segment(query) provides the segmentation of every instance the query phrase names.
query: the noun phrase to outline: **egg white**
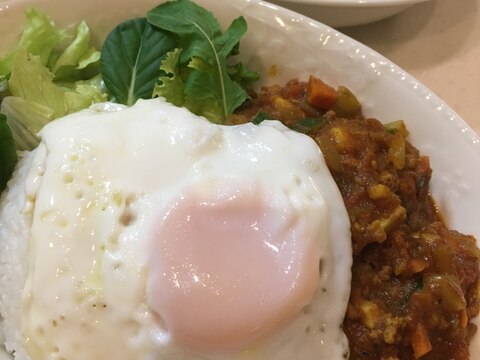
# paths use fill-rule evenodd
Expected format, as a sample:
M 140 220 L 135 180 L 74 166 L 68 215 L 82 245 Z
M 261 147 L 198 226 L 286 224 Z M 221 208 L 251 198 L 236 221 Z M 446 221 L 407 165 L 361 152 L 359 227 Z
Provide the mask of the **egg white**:
M 9 310 L 1 303 L 0 307 L 5 324 L 20 313 L 22 338 L 10 339 L 12 332 L 6 331 L 8 350 L 22 352 L 24 346 L 33 360 L 54 359 L 211 359 L 342 359 L 348 351 L 347 340 L 341 328 L 349 296 L 351 257 L 349 221 L 341 196 L 315 143 L 308 137 L 291 131 L 277 121 L 266 121 L 258 126 L 251 124 L 232 127 L 214 125 L 182 108 L 177 108 L 159 99 L 138 102 L 130 108 L 100 105 L 51 123 L 42 132 L 42 142 L 35 151 L 25 180 L 24 211 L 17 214 L 27 225 L 16 241 L 30 244 L 28 270 L 21 300 L 21 309 Z M 161 318 L 149 308 L 146 295 L 148 239 L 157 214 L 183 189 L 200 181 L 254 181 L 273 192 L 287 194 L 289 203 L 321 231 L 319 250 L 322 261 L 320 280 L 312 303 L 293 320 L 260 341 L 238 350 L 220 353 L 197 353 L 183 347 L 172 338 Z M 0 258 L 7 255 L 8 249 L 3 249 Z M 11 233 L 2 232 L 0 236 L 9 237 Z

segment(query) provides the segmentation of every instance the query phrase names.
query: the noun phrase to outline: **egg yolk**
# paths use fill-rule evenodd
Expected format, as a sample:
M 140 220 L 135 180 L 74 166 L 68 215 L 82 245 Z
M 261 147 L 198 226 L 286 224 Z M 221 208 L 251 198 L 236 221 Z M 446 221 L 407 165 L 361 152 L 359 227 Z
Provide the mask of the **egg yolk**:
M 215 351 L 238 349 L 257 340 L 297 315 L 312 299 L 319 280 L 318 255 L 314 249 L 316 240 L 301 218 L 287 202 L 274 201 L 259 188 L 239 189 L 226 188 L 212 191 L 198 187 L 184 192 L 173 201 L 159 218 L 154 231 L 149 262 L 149 277 L 147 283 L 147 294 L 149 306 L 163 322 L 175 341 L 194 350 Z

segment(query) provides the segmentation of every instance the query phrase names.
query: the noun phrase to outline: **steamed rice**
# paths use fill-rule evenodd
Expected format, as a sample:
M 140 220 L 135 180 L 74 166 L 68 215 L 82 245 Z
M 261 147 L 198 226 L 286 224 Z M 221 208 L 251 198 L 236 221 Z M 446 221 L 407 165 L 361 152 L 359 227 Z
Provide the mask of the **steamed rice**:
M 25 360 L 30 359 L 25 351 L 21 334 L 21 300 L 23 288 L 27 277 L 28 251 L 28 235 L 33 216 L 25 211 L 26 201 L 26 195 L 24 185 L 32 164 L 34 152 L 27 154 L 20 162 L 14 175 L 8 184 L 8 188 L 2 195 L 0 202 L 0 318 L 0 340 L 8 352 L 13 353 L 16 360 Z M 0 353 L 0 360 L 12 358 L 5 354 L 2 349 Z

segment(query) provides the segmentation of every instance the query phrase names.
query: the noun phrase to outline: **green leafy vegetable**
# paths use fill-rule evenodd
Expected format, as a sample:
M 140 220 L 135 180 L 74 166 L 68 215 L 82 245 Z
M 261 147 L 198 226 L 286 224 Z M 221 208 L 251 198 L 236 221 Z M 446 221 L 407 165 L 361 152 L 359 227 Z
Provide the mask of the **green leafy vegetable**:
M 30 150 L 37 146 L 39 142 L 39 140 L 36 134 L 49 122 L 53 119 L 52 109 L 34 102 L 28 101 L 20 97 L 9 96 L 4 99 L 1 106 L 1 111 L 8 116 L 8 122 L 12 130 L 14 140 L 18 150 Z
M 308 134 L 321 128 L 326 122 L 325 118 L 320 117 L 316 118 L 307 117 L 299 120 L 294 123 L 290 124 L 289 126 L 292 130 L 306 134 Z M 251 120 L 252 123 L 257 125 L 264 121 L 264 120 L 273 119 L 270 115 L 264 112 L 260 111 Z
M 251 121 L 253 124 L 258 125 L 265 120 L 272 119 L 272 117 L 268 114 L 264 112 L 258 112 L 255 116 Z
M 105 102 L 107 99 L 107 95 L 102 77 L 99 75 L 87 80 L 80 80 L 75 82 L 73 87 L 74 91 L 90 99 L 91 102 L 94 103 Z
M 97 90 L 93 96 L 86 96 L 85 92 L 81 93 L 73 89 L 58 85 L 53 82 L 53 75 L 41 63 L 39 57 L 30 55 L 21 50 L 17 55 L 9 82 L 10 91 L 13 96 L 17 96 L 29 101 L 52 108 L 53 117 L 56 118 L 79 110 L 87 107 L 93 103 L 92 98 L 105 98 Z
M 1 111 L 7 115 L 18 147 L 23 150 L 31 150 L 38 142 L 35 135 L 45 124 L 54 119 L 80 110 L 90 106 L 93 102 L 106 101 L 106 94 L 102 92 L 98 77 L 87 81 L 80 81 L 69 86 L 61 86 L 54 83 L 52 73 L 43 65 L 40 57 L 28 54 L 24 49 L 18 51 L 14 60 L 9 85 L 11 95 L 2 100 Z
M 101 55 L 101 71 L 107 88 L 116 101 L 132 106 L 138 98 L 151 98 L 155 84 L 164 73 L 160 68 L 161 64 L 167 53 L 175 47 L 175 42 L 169 34 L 149 24 L 145 18 L 139 18 L 126 21 L 117 26 L 109 35 L 104 44 Z
M 25 100 L 37 103 L 43 105 L 52 109 L 52 115 L 56 117 L 60 116 L 66 113 L 64 98 L 62 89 L 53 83 L 53 77 L 49 70 L 43 65 L 40 57 L 28 54 L 25 50 L 20 50 L 17 54 L 13 65 L 11 77 L 9 81 L 9 85 L 10 91 L 13 96 L 21 97 Z
M 229 75 L 232 80 L 240 84 L 244 88 L 248 88 L 254 83 L 259 80 L 260 75 L 258 71 L 252 71 L 245 67 L 244 63 L 238 63 L 234 65 L 228 66 L 227 70 Z
M 57 30 L 49 18 L 45 14 L 38 10 L 29 7 L 26 11 L 27 22 L 19 42 L 15 48 L 5 56 L 0 59 L 0 76 L 4 76 L 10 73 L 12 66 L 12 64 L 17 52 L 22 49 L 31 54 L 40 56 L 43 65 L 47 65 L 47 64 L 52 53 L 67 36 L 67 32 L 64 30 Z
M 8 93 L 8 77 L 6 76 L 1 75 L 0 78 L 0 102 Z
M 7 115 L 9 125 L 12 130 L 14 140 L 19 150 L 29 150 L 36 146 L 38 142 L 37 134 L 45 124 L 54 119 L 87 107 L 95 102 L 105 101 L 107 98 L 98 69 L 100 53 L 90 45 L 90 30 L 85 22 L 80 22 L 73 37 L 67 30 L 56 29 L 52 21 L 40 11 L 30 8 L 26 10 L 27 22 L 18 45 L 13 50 L 0 60 L 0 86 L 1 112 Z
M 185 101 L 184 105 L 197 114 L 205 116 L 215 122 L 224 122 L 227 117 L 249 97 L 242 85 L 246 85 L 258 77 L 244 67 L 228 65 L 230 57 L 238 52 L 239 41 L 248 28 L 243 16 L 235 19 L 226 31 L 222 34 L 219 24 L 212 13 L 188 0 L 179 0 L 161 4 L 147 13 L 147 18 L 150 23 L 177 36 L 178 40 L 178 47 L 182 49 L 180 54 L 169 60 L 170 64 L 162 64 L 162 68 L 170 68 L 166 76 L 160 78 L 159 85 L 155 90 L 156 95 L 163 94 L 168 101 L 177 101 L 183 97 Z M 179 92 L 183 83 L 183 95 Z M 172 59 L 176 62 L 173 66 Z
M 61 80 L 78 80 L 82 78 L 81 71 L 85 69 L 90 65 L 97 63 L 100 59 L 100 52 L 90 45 L 91 34 L 87 24 L 82 20 L 77 29 L 77 33 L 75 38 L 60 55 L 52 68 L 53 73 L 56 81 Z
M 182 50 L 180 49 L 175 49 L 167 54 L 161 64 L 160 69 L 164 71 L 165 75 L 161 78 L 161 82 L 155 85 L 153 93 L 153 97 L 159 96 L 167 99 L 171 103 L 177 106 L 183 106 L 186 102 L 183 90 L 185 85 L 180 73 L 179 62 L 180 55 Z
M 326 122 L 325 118 L 304 118 L 294 123 L 289 126 L 292 130 L 306 134 L 308 134 L 321 128 Z
M 12 133 L 7 123 L 6 115 L 0 114 L 0 193 L 5 189 L 6 185 L 12 174 L 16 164 L 17 160 L 15 145 L 12 135 Z

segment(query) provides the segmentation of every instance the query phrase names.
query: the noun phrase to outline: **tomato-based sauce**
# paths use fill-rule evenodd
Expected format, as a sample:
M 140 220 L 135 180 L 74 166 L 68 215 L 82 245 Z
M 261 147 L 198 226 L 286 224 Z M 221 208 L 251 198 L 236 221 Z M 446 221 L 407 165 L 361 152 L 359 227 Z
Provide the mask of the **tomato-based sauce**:
M 228 120 L 232 124 L 276 118 L 288 126 L 312 137 L 322 150 L 329 168 L 342 194 L 351 221 L 353 257 L 351 297 L 343 326 L 350 343 L 350 359 L 447 359 L 464 360 L 472 358 L 467 347 L 477 328 L 469 321 L 479 313 L 479 251 L 474 237 L 462 234 L 447 228 L 436 208 L 429 192 L 429 183 L 432 171 L 428 157 L 421 154 L 407 140 L 408 132 L 402 121 L 386 124 L 362 115 L 360 105 L 354 95 L 345 87 L 335 89 L 313 77 L 307 82 L 292 80 L 284 86 L 265 87 Z

